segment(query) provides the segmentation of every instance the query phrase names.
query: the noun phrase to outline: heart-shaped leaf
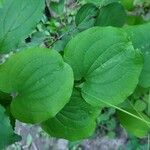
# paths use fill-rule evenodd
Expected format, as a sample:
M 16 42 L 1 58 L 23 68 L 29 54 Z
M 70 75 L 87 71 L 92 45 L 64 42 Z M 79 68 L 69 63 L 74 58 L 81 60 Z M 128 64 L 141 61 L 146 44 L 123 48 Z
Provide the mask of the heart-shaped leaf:
M 44 5 L 45 1 L 43 0 L 4 0 L 3 3 L 3 7 L 0 7 L 0 53 L 5 53 L 10 51 L 18 46 L 19 42 L 28 36 L 36 26 L 36 25 L 40 20 L 42 16 L 42 12 L 44 9 Z
M 0 149 L 2 149 L 11 144 L 13 144 L 13 143 L 18 141 L 21 140 L 21 137 L 15 134 L 10 123 L 9 117 L 6 115 L 5 110 L 0 104 Z
M 126 31 L 129 35 L 130 36 L 133 43 L 134 47 L 140 49 L 142 52 L 144 56 L 144 65 L 141 76 L 140 77 L 140 83 L 139 83 L 142 87 L 146 88 L 150 87 L 150 65 L 149 67 L 150 63 L 150 23 L 148 23 L 146 24 L 134 26 L 130 26 L 125 28 Z
M 142 67 L 143 61 L 142 56 L 139 50 L 134 50 L 134 49 L 127 35 L 122 29 L 118 29 L 113 27 L 94 27 L 83 32 L 79 34 L 74 38 L 70 41 L 65 49 L 64 59 L 73 69 L 76 81 L 83 83 L 79 86 L 82 87 L 82 95 L 85 100 L 90 104 L 94 106 L 106 106 L 102 103 L 118 104 L 125 100 L 134 90 L 138 82 L 138 80 Z
M 96 108 L 91 106 L 87 103 L 85 101 L 82 97 L 80 91 L 79 91 L 76 89 L 74 89 L 72 96 L 69 102 L 55 117 L 55 118 L 50 119 L 45 122 L 42 123 L 42 128 L 48 133 L 52 136 L 56 137 L 63 138 L 73 141 L 82 139 L 88 137 L 92 135 L 96 127 L 96 118 L 100 113 L 100 109 Z
M 5 63 L 0 66 L 0 89 L 5 92 L 13 94 L 13 99 L 11 105 L 11 111 L 14 117 L 23 122 L 32 123 L 36 123 L 47 120 L 48 118 L 53 117 L 60 111 L 69 100 L 72 92 L 73 82 L 73 75 L 72 70 L 68 64 L 64 63 L 62 57 L 55 51 L 43 48 L 31 48 L 19 52 L 10 57 Z

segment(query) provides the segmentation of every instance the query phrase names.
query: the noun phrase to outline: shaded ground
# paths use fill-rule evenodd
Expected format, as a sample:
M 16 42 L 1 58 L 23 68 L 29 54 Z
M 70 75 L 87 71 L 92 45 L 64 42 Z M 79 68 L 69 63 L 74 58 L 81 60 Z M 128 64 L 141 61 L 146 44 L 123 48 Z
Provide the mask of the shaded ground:
M 16 126 L 17 133 L 21 135 L 22 137 L 22 141 L 11 146 L 10 146 L 5 150 L 70 150 L 68 149 L 77 150 L 117 150 L 120 146 L 123 149 L 125 143 L 127 139 L 125 132 L 122 132 L 119 138 L 114 139 L 110 139 L 106 137 L 102 137 L 98 134 L 94 135 L 95 136 L 90 139 L 86 140 L 84 140 L 81 142 L 71 143 L 66 140 L 53 138 L 48 136 L 41 128 L 37 126 L 33 126 L 24 124 L 17 122 L 17 128 Z

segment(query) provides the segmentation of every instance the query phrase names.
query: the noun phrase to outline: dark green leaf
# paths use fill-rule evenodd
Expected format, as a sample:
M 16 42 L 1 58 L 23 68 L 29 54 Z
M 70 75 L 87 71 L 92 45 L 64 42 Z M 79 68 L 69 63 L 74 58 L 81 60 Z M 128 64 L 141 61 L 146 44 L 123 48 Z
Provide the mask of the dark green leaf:
M 1 90 L 0 92 L 0 104 L 6 108 L 6 107 L 10 105 L 12 98 L 10 95 L 10 94 L 2 92 Z
M 28 36 L 36 26 L 36 25 L 40 20 L 42 16 L 42 12 L 44 9 L 44 0 L 5 0 L 1 9 L 0 7 L 0 53 L 5 53 L 10 51 L 18 46 L 18 44 Z
M 6 115 L 5 110 L 0 104 L 0 149 L 2 149 L 9 145 L 19 141 L 20 139 L 21 141 L 21 137 L 15 134 L 10 123 L 9 117 Z
M 96 20 L 96 21 L 95 25 L 98 26 L 110 26 L 121 27 L 125 24 L 127 16 L 124 8 L 120 3 L 112 3 L 110 4 L 105 6 L 101 8 L 98 16 Z
M 11 111 L 14 117 L 23 122 L 32 123 L 36 123 L 47 120 L 48 118 L 53 117 L 60 111 L 69 100 L 72 91 L 73 81 L 73 75 L 72 70 L 69 65 L 63 62 L 62 57 L 55 51 L 43 48 L 32 48 L 30 49 L 26 49 L 15 54 L 8 59 L 5 63 L 0 66 L 0 89 L 5 92 L 13 94 L 13 99 L 11 105 Z
M 86 138 L 92 135 L 96 127 L 96 118 L 99 114 L 101 109 L 95 108 L 86 103 L 85 101 L 78 90 L 74 89 L 72 96 L 68 104 L 57 114 L 55 118 L 50 119 L 42 124 L 42 128 L 52 136 L 63 138 L 73 141 L 78 140 L 85 138 Z
M 78 28 L 78 29 L 82 30 L 87 29 L 94 26 L 96 18 L 98 14 L 99 10 L 95 5 L 88 3 L 90 4 L 86 4 L 81 7 L 78 12 L 75 19 L 76 24 Z
M 150 37 L 150 23 L 148 23 L 146 24 L 134 26 L 130 26 L 125 28 L 125 29 L 131 38 L 132 42 L 133 42 L 134 48 L 138 48 L 139 49 L 143 52 L 144 56 L 144 65 L 142 73 L 140 77 L 140 83 L 139 83 L 142 87 L 146 88 L 150 87 L 150 41 L 149 43 Z
M 143 60 L 141 54 L 139 50 L 134 50 L 134 49 L 127 35 L 123 30 L 112 27 L 95 27 L 78 34 L 77 36 L 70 41 L 65 49 L 64 60 L 69 64 L 70 64 L 74 72 L 75 80 L 81 81 L 82 95 L 86 101 L 92 105 L 97 106 L 105 106 L 104 103 L 118 104 L 125 100 L 134 90 L 138 82 L 138 80 L 143 64 Z

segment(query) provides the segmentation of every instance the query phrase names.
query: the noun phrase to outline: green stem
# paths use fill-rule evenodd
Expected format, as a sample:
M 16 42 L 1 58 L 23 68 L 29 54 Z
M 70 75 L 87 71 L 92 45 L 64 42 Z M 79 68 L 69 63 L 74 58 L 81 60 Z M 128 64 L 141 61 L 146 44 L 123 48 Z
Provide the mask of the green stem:
M 137 119 L 142 121 L 147 124 L 150 124 L 150 122 L 149 122 L 144 119 L 143 121 L 143 118 L 141 118 L 123 109 L 114 105 L 109 103 L 105 101 L 103 101 L 99 99 L 98 99 L 94 96 L 89 94 L 84 91 L 85 94 L 91 96 L 89 97 L 93 97 L 95 99 L 99 100 L 103 103 L 114 108 L 127 114 Z

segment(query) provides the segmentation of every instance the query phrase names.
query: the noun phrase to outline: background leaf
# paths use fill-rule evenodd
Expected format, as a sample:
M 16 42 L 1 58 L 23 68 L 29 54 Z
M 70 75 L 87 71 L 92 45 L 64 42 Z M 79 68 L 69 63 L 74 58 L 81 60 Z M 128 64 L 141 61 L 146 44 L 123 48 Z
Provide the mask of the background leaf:
M 126 27 L 125 29 L 129 36 L 130 36 L 134 46 L 134 48 L 137 48 L 141 50 L 144 56 L 144 65 L 141 76 L 140 75 L 140 80 L 139 84 L 143 87 L 146 88 L 150 87 L 150 65 L 149 67 L 150 61 L 150 45 L 149 41 L 150 37 L 150 23 L 145 23 L 147 24 L 132 26 Z
M 24 0 L 26 1 L 18 0 L 5 0 L 1 9 L 0 7 L 0 53 L 6 53 L 12 50 L 13 49 L 17 48 L 18 44 L 28 36 L 36 26 L 36 25 L 40 20 L 42 16 L 42 12 L 44 9 L 44 0 Z
M 13 132 L 12 125 L 11 127 L 10 121 L 8 117 L 5 112 L 5 110 L 0 104 L 0 149 L 2 149 L 11 144 L 15 142 L 17 142 L 21 140 L 21 137 L 17 135 Z
M 76 26 L 77 24 L 78 29 L 84 30 L 94 26 L 96 18 L 98 14 L 99 10 L 96 6 L 90 3 L 83 5 L 79 10 L 75 18 Z
M 125 24 L 127 16 L 127 15 L 124 8 L 121 3 L 112 3 L 110 4 L 109 4 L 101 8 L 98 16 L 96 20 L 96 21 L 95 25 L 98 26 L 110 26 L 121 27 Z
M 55 2 L 51 1 L 50 3 L 50 7 L 57 15 L 61 15 L 63 13 L 64 9 L 65 0 L 60 0 L 60 2 Z
M 120 121 L 123 127 L 129 132 L 138 137 L 142 138 L 146 136 L 150 130 L 149 126 L 144 122 L 133 117 L 123 112 L 119 111 L 118 110 L 117 114 Z M 146 121 L 150 122 L 150 120 L 144 113 L 140 113 L 140 116 L 135 110 L 131 109 L 127 109 L 125 110 L 135 115 L 140 117 L 142 116 Z
M 89 3 L 93 3 L 98 6 L 103 7 L 101 6 L 105 6 L 109 4 L 114 2 L 118 2 L 118 0 L 84 0 Z

